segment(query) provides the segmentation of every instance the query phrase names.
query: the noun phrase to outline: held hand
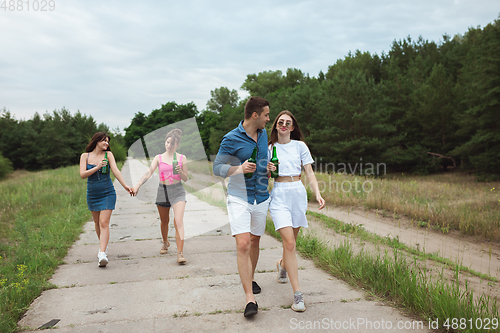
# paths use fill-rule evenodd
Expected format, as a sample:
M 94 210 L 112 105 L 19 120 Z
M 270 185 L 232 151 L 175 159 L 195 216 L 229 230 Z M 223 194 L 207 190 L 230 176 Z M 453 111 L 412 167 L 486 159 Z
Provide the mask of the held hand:
M 182 170 L 180 166 L 178 164 L 176 167 L 176 171 L 180 174 Z
M 133 195 L 133 189 L 127 185 L 125 185 L 124 188 L 130 195 Z
M 316 200 L 317 200 L 320 206 L 319 205 L 319 209 L 320 211 L 323 207 L 324 209 L 325 203 L 325 201 L 321 196 L 320 194 L 319 196 L 317 196 Z
M 247 160 L 241 165 L 243 174 L 250 173 L 251 173 L 255 172 L 256 168 L 256 164 L 251 162 L 247 162 L 249 161 Z
M 267 171 L 275 171 L 276 169 L 276 165 L 275 167 L 274 163 L 270 162 L 267 165 Z
M 137 186 L 134 186 L 132 190 L 133 192 L 132 196 L 133 194 L 133 196 L 137 196 L 140 186 L 136 185 Z

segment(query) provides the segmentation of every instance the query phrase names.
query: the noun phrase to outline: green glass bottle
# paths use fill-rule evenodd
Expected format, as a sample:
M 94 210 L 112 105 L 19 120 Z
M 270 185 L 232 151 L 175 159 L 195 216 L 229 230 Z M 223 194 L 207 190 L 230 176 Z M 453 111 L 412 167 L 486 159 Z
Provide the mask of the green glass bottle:
M 109 166 L 107 156 L 107 152 L 106 150 L 104 160 L 106 161 L 106 165 L 102 167 L 101 171 L 103 175 L 104 174 L 107 174 L 109 169 Z
M 258 162 L 256 161 L 257 153 L 257 147 L 255 147 L 251 156 L 248 160 L 248 162 L 254 163 Z M 245 173 L 244 176 L 247 178 L 251 178 L 253 176 L 253 172 L 249 173 Z
M 174 152 L 172 165 L 173 169 L 173 173 L 174 175 L 178 175 L 180 173 L 177 170 L 178 162 L 176 157 L 176 153 Z
M 279 177 L 279 161 L 277 157 L 277 155 L 276 146 L 273 146 L 273 152 L 272 157 L 270 161 L 275 165 L 276 169 L 275 171 L 271 171 L 271 176 L 272 178 L 276 178 Z

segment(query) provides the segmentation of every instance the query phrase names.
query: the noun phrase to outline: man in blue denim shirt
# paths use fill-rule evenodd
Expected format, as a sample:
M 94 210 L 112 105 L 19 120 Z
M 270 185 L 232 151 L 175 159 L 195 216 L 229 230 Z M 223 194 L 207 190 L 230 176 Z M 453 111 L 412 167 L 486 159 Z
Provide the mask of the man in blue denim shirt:
M 253 279 L 259 255 L 259 246 L 260 238 L 265 232 L 266 219 L 269 203 L 267 167 L 267 134 L 264 126 L 269 120 L 269 102 L 260 97 L 250 97 L 245 106 L 245 117 L 238 127 L 225 135 L 222 141 L 213 165 L 213 171 L 216 176 L 229 177 L 227 204 L 229 219 L 232 233 L 236 241 L 238 270 L 246 297 L 245 318 L 257 314 L 258 308 L 254 293 L 259 293 L 261 289 Z M 256 163 L 247 162 L 256 146 L 257 148 Z

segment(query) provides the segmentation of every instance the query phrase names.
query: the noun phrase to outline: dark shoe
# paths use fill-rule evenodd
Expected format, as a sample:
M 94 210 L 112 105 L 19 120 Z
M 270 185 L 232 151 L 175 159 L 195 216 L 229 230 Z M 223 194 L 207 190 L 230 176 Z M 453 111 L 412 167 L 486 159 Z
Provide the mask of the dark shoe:
M 259 294 L 261 291 L 261 287 L 254 281 L 252 281 L 252 288 L 253 294 Z
M 250 317 L 256 315 L 258 311 L 258 307 L 257 302 L 253 303 L 254 302 L 250 302 L 248 303 L 247 304 L 244 313 L 244 317 Z

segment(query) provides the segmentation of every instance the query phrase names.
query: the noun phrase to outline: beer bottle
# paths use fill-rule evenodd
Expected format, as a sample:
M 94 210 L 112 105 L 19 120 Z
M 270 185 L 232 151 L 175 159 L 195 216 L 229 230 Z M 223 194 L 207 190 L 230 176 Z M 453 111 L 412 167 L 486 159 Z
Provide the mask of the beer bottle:
M 273 178 L 277 178 L 279 175 L 279 162 L 277 157 L 276 146 L 273 146 L 273 152 L 272 157 L 270 161 L 275 165 L 276 169 L 275 171 L 271 171 L 271 177 Z
M 174 152 L 172 165 L 173 169 L 173 174 L 176 175 L 180 173 L 177 170 L 178 162 L 176 157 L 176 153 Z
M 257 153 L 257 147 L 255 147 L 251 156 L 248 160 L 248 162 L 254 163 L 258 162 L 256 161 Z M 251 178 L 253 176 L 253 172 L 249 173 L 245 173 L 244 176 L 247 178 Z
M 106 150 L 104 160 L 106 161 L 106 165 L 102 167 L 101 171 L 103 175 L 104 174 L 107 174 L 109 169 L 109 166 L 107 156 L 107 152 Z

